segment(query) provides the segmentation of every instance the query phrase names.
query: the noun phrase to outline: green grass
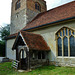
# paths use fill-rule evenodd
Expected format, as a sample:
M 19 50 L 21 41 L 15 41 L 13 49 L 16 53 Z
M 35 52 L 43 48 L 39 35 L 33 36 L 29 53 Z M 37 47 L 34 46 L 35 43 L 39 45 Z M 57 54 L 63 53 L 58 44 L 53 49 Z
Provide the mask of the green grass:
M 0 63 L 0 75 L 75 75 L 75 67 L 62 67 L 48 66 L 44 66 L 36 69 L 31 72 L 26 72 L 20 73 L 11 67 L 11 64 L 13 63 L 8 62 L 6 63 Z

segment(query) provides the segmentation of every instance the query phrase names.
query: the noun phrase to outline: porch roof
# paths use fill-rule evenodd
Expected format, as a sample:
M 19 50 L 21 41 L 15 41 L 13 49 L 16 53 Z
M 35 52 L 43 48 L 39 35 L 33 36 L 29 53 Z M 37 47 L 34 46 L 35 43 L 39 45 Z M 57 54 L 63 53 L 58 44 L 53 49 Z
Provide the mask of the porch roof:
M 12 49 L 16 49 L 16 45 L 18 41 L 17 42 L 18 38 L 18 37 L 21 33 L 22 36 L 20 36 L 24 39 L 23 40 L 27 45 L 30 50 L 42 50 L 49 51 L 50 49 L 43 37 L 41 35 L 32 33 L 30 32 L 21 31 L 20 34 L 17 35 L 16 39 L 12 48 Z

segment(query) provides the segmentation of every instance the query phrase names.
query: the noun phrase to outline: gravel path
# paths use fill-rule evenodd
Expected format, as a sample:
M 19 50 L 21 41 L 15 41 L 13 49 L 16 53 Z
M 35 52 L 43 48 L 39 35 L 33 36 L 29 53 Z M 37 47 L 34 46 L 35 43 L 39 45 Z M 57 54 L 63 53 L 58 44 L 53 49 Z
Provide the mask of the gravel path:
M 6 57 L 0 57 L 0 62 L 2 62 L 2 59 Z

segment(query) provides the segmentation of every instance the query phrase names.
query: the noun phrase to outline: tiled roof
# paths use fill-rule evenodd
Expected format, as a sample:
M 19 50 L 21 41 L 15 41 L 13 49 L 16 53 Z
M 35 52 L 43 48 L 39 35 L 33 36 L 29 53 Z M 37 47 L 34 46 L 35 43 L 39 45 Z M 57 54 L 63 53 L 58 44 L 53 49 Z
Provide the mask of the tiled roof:
M 23 28 L 23 30 L 26 29 L 32 28 L 37 26 L 41 26 L 41 25 L 53 22 L 64 19 L 72 17 L 75 17 L 75 1 L 73 1 L 69 3 L 63 5 L 50 10 L 39 14 L 29 23 Z
M 21 30 L 24 30 L 37 27 L 38 26 L 43 26 L 41 25 L 45 24 L 57 21 L 68 18 L 73 17 L 75 17 L 75 1 L 73 1 L 71 2 L 66 4 L 55 8 L 45 12 L 39 14 L 29 23 Z M 10 38 L 14 36 L 15 38 L 17 34 L 11 34 L 11 35 L 6 38 L 8 39 L 12 39 Z
M 30 50 L 42 50 L 49 51 L 51 49 L 49 47 L 42 36 L 38 34 L 36 34 L 29 32 L 21 31 L 21 33 L 26 43 Z M 16 42 L 15 40 L 15 42 L 14 45 Z M 14 46 L 14 48 L 15 48 L 15 47 Z

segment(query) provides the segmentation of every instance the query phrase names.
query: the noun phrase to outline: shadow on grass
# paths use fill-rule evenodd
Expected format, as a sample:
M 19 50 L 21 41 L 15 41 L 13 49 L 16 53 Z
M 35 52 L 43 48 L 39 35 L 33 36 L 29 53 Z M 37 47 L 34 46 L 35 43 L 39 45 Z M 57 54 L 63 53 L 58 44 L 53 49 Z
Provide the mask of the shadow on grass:
M 49 66 L 51 65 L 47 66 L 42 66 L 36 69 L 42 70 L 40 69 L 45 70 L 51 70 L 55 69 L 55 66 Z
M 47 71 L 47 72 L 52 70 L 55 69 L 55 66 L 42 66 L 33 70 L 32 71 L 32 72 L 36 71 L 37 72 L 43 72 Z

